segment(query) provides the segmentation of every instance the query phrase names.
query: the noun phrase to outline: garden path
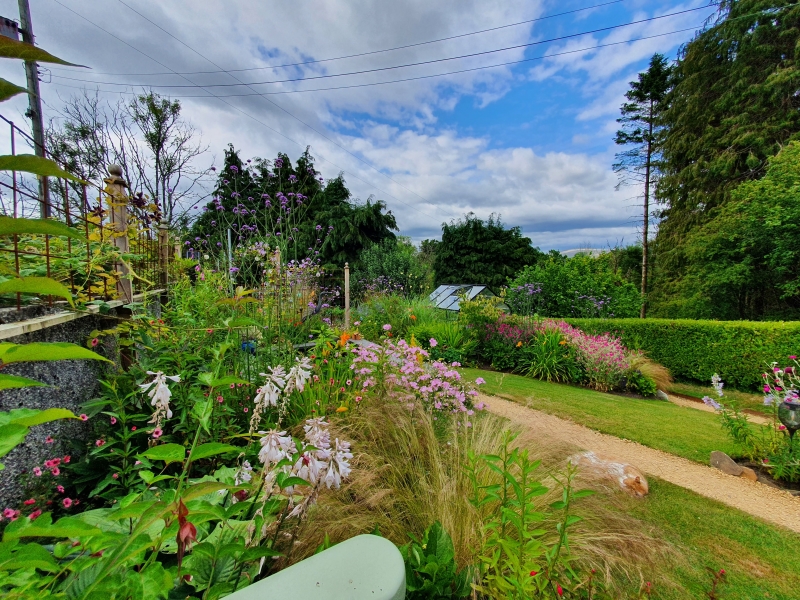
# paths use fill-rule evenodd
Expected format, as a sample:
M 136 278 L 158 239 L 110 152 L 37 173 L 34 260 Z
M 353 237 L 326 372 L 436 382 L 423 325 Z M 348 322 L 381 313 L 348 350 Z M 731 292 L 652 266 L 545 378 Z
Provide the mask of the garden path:
M 677 405 L 706 412 L 715 412 L 715 409 L 707 405 L 699 400 L 683 396 L 679 396 L 672 393 L 668 394 L 669 401 Z M 771 422 L 768 418 L 748 412 L 744 413 L 749 422 L 761 425 L 762 424 L 768 424 Z
M 800 533 L 800 500 L 789 493 L 763 484 L 727 475 L 718 470 L 637 443 L 594 431 L 586 427 L 519 404 L 492 396 L 482 395 L 480 399 L 492 413 L 508 419 L 522 429 L 518 442 L 541 445 L 544 437 L 548 441 L 593 451 L 635 466 L 645 473 L 654 476 L 762 519 Z

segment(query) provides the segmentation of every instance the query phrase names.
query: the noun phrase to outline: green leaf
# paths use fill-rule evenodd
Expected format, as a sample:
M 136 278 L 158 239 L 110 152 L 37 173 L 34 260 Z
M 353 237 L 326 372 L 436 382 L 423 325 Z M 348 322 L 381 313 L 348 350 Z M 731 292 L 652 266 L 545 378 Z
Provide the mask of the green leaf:
M 50 515 L 46 512 L 47 518 L 43 515 L 34 521 L 26 519 L 19 519 L 8 525 L 3 536 L 3 541 L 25 537 L 64 538 L 73 538 L 97 535 L 102 534 L 101 530 L 73 517 L 65 517 L 53 524 L 50 523 Z
M 230 452 L 237 452 L 241 450 L 240 448 L 227 444 L 215 442 L 203 444 L 197 447 L 191 452 L 190 459 L 192 460 L 196 460 Z
M 51 343 L 37 342 L 23 345 L 4 343 L 0 344 L 0 364 L 6 364 L 22 362 L 32 362 L 66 360 L 81 360 L 86 359 L 112 362 L 98 354 L 80 346 L 65 342 Z
M 140 455 L 152 460 L 160 460 L 164 461 L 168 464 L 172 462 L 180 462 L 184 460 L 186 452 L 185 447 L 178 444 L 170 443 L 156 446 L 145 451 Z
M 0 170 L 29 172 L 36 175 L 66 179 L 80 183 L 86 183 L 79 178 L 64 170 L 56 163 L 49 159 L 30 154 L 19 154 L 17 155 L 0 155 Z M 5 39 L 0 35 L 0 40 Z
M 84 66 L 67 62 L 49 53 L 41 48 L 8 37 L 0 36 L 0 58 L 7 58 L 58 64 L 69 66 L 82 67 Z
M 155 503 L 155 501 L 148 501 L 136 502 L 126 507 L 111 513 L 107 516 L 111 519 L 118 520 L 128 518 L 138 518 Z
M 70 418 L 77 419 L 76 415 L 69 410 L 60 408 L 52 408 L 41 411 L 29 409 L 20 409 L 14 410 L 9 413 L 10 417 L 9 423 L 13 424 L 17 424 L 30 427 L 57 420 Z M 15 416 L 15 414 L 23 410 L 30 413 Z
M 4 79 L 0 78 L 0 102 L 4 101 L 13 97 L 21 93 L 27 93 L 27 89 L 12 83 Z
M 46 384 L 24 377 L 0 374 L 0 390 L 13 389 L 28 387 L 46 386 Z
M 40 219 L 16 218 L 5 216 L 0 216 L 0 235 L 7 235 L 42 234 L 64 236 L 79 240 L 85 240 L 85 234 L 59 221 L 51 219 Z
M 0 427 L 0 456 L 3 456 L 7 454 L 19 444 L 24 442 L 25 438 L 29 431 L 28 427 L 18 424 L 6 424 L 1 426 Z
M 282 554 L 270 548 L 264 547 L 257 547 L 245 550 L 240 559 L 243 561 L 250 561 L 259 559 L 265 557 L 271 557 L 282 556 Z
M 210 381 L 206 384 L 212 387 L 228 386 L 231 384 L 245 384 L 249 385 L 251 383 L 249 381 L 233 376 L 227 376 L 222 378 Z
M 13 554 L 11 559 L 0 564 L 0 570 L 7 571 L 22 569 L 37 569 L 49 572 L 57 572 L 60 568 L 50 553 L 38 544 L 27 544 L 21 546 Z
M 16 278 L 0 283 L 0 294 L 17 293 L 37 294 L 43 296 L 57 296 L 65 298 L 74 308 L 73 298 L 70 290 L 60 283 L 50 278 L 44 277 L 26 277 L 24 278 Z
M 236 486 L 233 486 L 217 482 L 206 481 L 194 485 L 188 488 L 182 495 L 184 502 L 187 502 L 193 499 L 222 490 L 227 490 L 232 489 Z

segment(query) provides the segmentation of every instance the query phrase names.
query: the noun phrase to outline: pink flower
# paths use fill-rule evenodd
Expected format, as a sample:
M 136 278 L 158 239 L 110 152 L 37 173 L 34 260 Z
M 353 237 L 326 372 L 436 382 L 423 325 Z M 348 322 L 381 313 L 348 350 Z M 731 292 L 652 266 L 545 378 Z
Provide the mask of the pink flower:
M 229 389 L 235 389 L 235 387 L 236 387 L 234 383 L 231 383 L 229 387 L 231 388 Z
M 101 439 L 97 439 L 99 440 L 96 440 L 95 444 L 97 447 L 101 447 L 106 444 L 105 440 Z
M 33 474 L 38 477 L 42 476 L 42 472 L 41 468 L 37 467 L 36 466 L 33 470 Z
M 163 434 L 163 430 L 162 432 L 161 428 L 157 428 L 152 432 L 152 436 L 155 440 L 156 439 L 160 438 Z
M 113 475 L 112 473 L 112 478 L 116 480 L 117 479 L 119 478 L 119 474 L 118 473 L 114 473 Z
M 384 324 L 382 328 L 383 328 L 384 331 L 391 331 L 392 327 L 391 324 Z
M 791 360 L 796 360 L 797 356 L 795 355 L 790 355 L 789 358 Z
M 98 338 L 93 338 L 91 341 L 91 345 L 92 347 L 96 347 L 97 346 L 99 342 Z
M 44 443 L 51 444 L 54 442 L 54 438 L 51 437 L 53 436 L 47 436 Z
M 29 515 L 29 520 L 34 520 L 40 516 L 41 516 L 42 512 L 41 508 L 36 510 Z
M 7 508 L 3 510 L 3 516 L 6 518 L 10 519 L 15 516 L 15 512 L 13 509 Z
M 355 398 L 355 402 L 358 403 L 362 401 L 362 397 L 360 396 L 356 396 Z
M 244 409 L 245 414 L 246 413 L 250 412 L 249 411 L 249 410 L 246 406 Z
M 136 431 L 137 429 L 137 427 L 136 426 L 132 426 L 131 429 L 131 431 Z
M 69 464 L 71 459 L 71 457 L 70 455 L 66 455 L 65 457 L 64 455 L 63 461 L 65 464 Z
M 86 421 L 88 420 L 88 416 L 86 414 L 82 413 L 81 415 L 80 413 L 80 418 L 82 421 Z
M 477 385 L 481 385 L 486 383 L 485 379 L 481 378 L 483 377 L 478 377 L 477 379 L 476 377 L 475 384 Z
M 65 490 L 63 486 L 61 485 L 57 485 L 56 488 L 59 493 L 64 493 Z
M 435 348 L 438 344 L 437 340 L 434 338 L 430 338 L 429 343 L 431 348 Z
M 62 500 L 62 503 L 65 508 L 69 508 L 72 506 L 73 502 L 73 500 L 67 497 Z
M 115 425 L 117 423 L 117 419 L 116 418 L 112 416 L 110 419 L 110 423 L 113 425 Z
M 32 498 L 31 499 L 25 500 L 23 504 L 27 506 L 29 506 L 35 504 L 36 500 Z
M 51 471 L 51 474 L 54 476 L 58 476 L 60 475 L 60 471 L 58 467 L 54 467 Z
M 786 426 L 781 424 L 778 428 L 780 431 L 786 430 Z
M 217 397 L 218 404 L 219 403 L 223 403 L 224 399 L 221 395 Z

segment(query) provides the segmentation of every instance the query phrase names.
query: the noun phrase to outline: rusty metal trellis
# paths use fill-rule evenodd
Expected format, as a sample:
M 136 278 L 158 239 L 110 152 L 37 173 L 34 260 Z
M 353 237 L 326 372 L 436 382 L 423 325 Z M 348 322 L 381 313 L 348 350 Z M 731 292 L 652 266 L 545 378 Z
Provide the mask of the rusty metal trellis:
M 44 235 L 44 244 L 25 243 L 18 234 L 13 235 L 12 239 L 0 238 L 0 264 L 15 272 L 17 276 L 34 273 L 56 278 L 69 288 L 72 294 L 89 302 L 95 300 L 111 300 L 119 297 L 115 280 L 119 264 L 104 256 L 103 250 L 112 248 L 117 225 L 106 188 L 99 183 L 75 183 L 66 179 L 50 178 L 56 185 L 51 184 L 46 213 L 52 218 L 84 232 L 86 242 Z M 154 289 L 166 280 L 161 271 L 168 268 L 169 252 L 159 259 L 159 241 L 169 240 L 163 231 L 159 239 L 159 223 L 144 223 L 139 220 L 133 234 L 128 233 L 130 245 L 125 267 L 131 267 L 130 286 L 132 296 Z M 0 178 L 0 213 L 15 218 L 40 215 L 43 201 L 35 190 L 26 189 L 23 178 L 15 171 Z M 9 142 L 12 154 L 17 154 L 17 142 L 21 136 L 29 145 L 34 143 L 32 137 L 1 114 L 0 118 L 9 126 Z M 16 294 L 16 305 L 19 311 L 22 307 L 21 294 Z M 53 306 L 53 297 L 47 297 L 47 304 Z M 60 164 L 62 168 L 69 171 L 66 165 Z

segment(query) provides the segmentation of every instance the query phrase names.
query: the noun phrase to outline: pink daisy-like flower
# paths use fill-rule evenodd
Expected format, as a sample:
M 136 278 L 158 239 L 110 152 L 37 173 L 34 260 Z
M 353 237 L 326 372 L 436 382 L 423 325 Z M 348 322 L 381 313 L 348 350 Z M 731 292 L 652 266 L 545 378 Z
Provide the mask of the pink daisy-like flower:
M 51 437 L 53 436 L 47 436 L 45 440 L 45 443 L 50 444 L 54 443 L 55 439 Z
M 6 518 L 10 519 L 14 517 L 15 513 L 14 509 L 6 508 L 3 512 L 3 516 Z
M 65 464 L 69 464 L 71 459 L 71 457 L 70 455 L 66 455 L 65 457 L 64 455 L 63 461 Z
M 391 331 L 392 327 L 392 325 L 390 324 L 384 324 L 382 328 L 383 328 L 384 331 Z
M 40 509 L 35 510 L 37 511 L 32 512 L 29 516 L 29 520 L 34 520 L 38 518 L 42 514 L 42 510 Z
M 117 423 L 117 419 L 116 418 L 112 416 L 110 419 L 110 421 L 111 425 L 115 425 Z
M 236 387 L 234 383 L 232 383 L 229 385 L 230 389 L 235 389 L 235 387 Z
M 93 338 L 91 341 L 91 345 L 92 347 L 96 347 L 99 343 L 99 339 L 97 338 Z
M 105 440 L 101 439 L 97 439 L 99 440 L 96 440 L 95 444 L 97 447 L 101 447 L 106 444 Z
M 245 414 L 246 413 L 250 412 L 249 411 L 249 410 L 246 406 L 244 409 Z
M 62 500 L 62 504 L 65 508 L 69 508 L 72 506 L 73 502 L 73 500 L 67 497 Z
M 35 504 L 36 500 L 32 498 L 29 499 L 24 501 L 23 505 L 29 506 Z
M 157 428 L 152 432 L 152 436 L 155 440 L 156 439 L 160 438 L 163 434 L 163 432 L 161 428 Z
M 37 467 L 36 466 L 33 470 L 33 474 L 38 477 L 42 476 L 42 472 L 41 468 Z
M 51 474 L 54 476 L 58 476 L 60 475 L 60 471 L 58 467 L 54 467 L 51 471 Z
M 224 399 L 223 396 L 219 395 L 217 398 L 218 403 L 223 403 Z
M 56 488 L 59 493 L 64 493 L 65 489 L 62 485 L 57 485 Z

